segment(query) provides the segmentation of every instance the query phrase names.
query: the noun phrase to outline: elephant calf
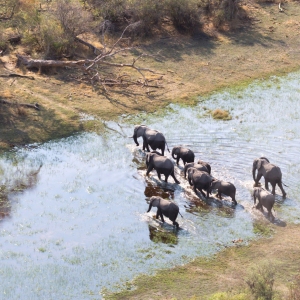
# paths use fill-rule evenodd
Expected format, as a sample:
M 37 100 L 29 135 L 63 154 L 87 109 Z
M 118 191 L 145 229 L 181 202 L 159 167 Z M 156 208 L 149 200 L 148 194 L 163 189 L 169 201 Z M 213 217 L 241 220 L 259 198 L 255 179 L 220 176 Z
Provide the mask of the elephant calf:
M 168 218 L 172 221 L 174 226 L 178 229 L 179 225 L 176 221 L 179 212 L 179 208 L 178 205 L 171 201 L 162 198 L 158 196 L 152 196 L 150 199 L 149 208 L 147 212 L 147 213 L 151 211 L 152 206 L 157 208 L 156 219 L 161 218 L 162 222 L 164 222 L 164 216 Z
M 199 171 L 203 171 L 208 173 L 209 174 L 210 174 L 206 166 L 203 165 L 198 163 L 190 162 L 192 163 L 186 163 L 184 167 L 184 176 L 186 179 L 186 174 L 189 169 L 189 168 L 193 167 Z
M 202 171 L 198 171 L 198 170 L 192 167 L 188 169 L 188 177 L 189 183 L 192 187 L 193 186 L 194 191 L 197 195 L 197 188 L 205 198 L 206 195 L 207 199 L 209 197 L 209 193 L 210 185 L 213 180 L 213 177 L 206 172 Z M 202 190 L 202 189 L 206 191 L 207 192 L 207 196 Z
M 268 218 L 273 220 L 275 219 L 271 211 L 274 205 L 275 201 L 275 195 L 274 195 L 271 193 L 260 187 L 255 187 L 253 192 L 254 204 L 255 206 L 256 202 L 256 198 L 258 201 L 258 205 L 257 203 L 256 208 L 261 210 L 263 213 L 263 206 L 267 209 L 268 213 Z
M 158 178 L 161 180 L 161 175 L 162 173 L 165 177 L 165 181 L 166 183 L 169 176 L 170 174 L 178 185 L 180 182 L 176 179 L 174 171 L 174 165 L 172 161 L 168 158 L 155 151 L 150 152 L 152 153 L 147 153 L 146 158 L 147 171 L 146 175 L 148 176 L 150 172 L 154 169 L 157 171 Z
M 223 194 L 231 197 L 232 201 L 236 206 L 237 202 L 235 199 L 236 192 L 236 188 L 232 183 L 219 180 L 213 180 L 211 183 L 210 187 L 210 191 L 214 189 L 217 189 L 218 191 L 217 197 L 218 196 L 220 200 L 222 199 L 221 194 Z
M 184 165 L 187 163 L 194 162 L 195 156 L 193 151 L 187 148 L 179 146 L 177 146 L 172 149 L 172 157 L 177 160 L 176 161 L 177 165 L 179 165 L 179 160 L 182 159 Z
M 200 164 L 206 167 L 208 171 L 209 174 L 211 174 L 211 168 L 210 164 L 201 160 L 198 160 L 197 164 Z

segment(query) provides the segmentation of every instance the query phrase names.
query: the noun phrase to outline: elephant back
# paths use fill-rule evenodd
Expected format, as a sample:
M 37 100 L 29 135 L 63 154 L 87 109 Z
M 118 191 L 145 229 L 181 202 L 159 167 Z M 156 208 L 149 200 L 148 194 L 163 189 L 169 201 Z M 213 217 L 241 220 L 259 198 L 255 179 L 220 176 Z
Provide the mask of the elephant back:
M 160 132 L 156 130 L 150 129 L 146 129 L 145 134 L 148 141 L 149 142 L 154 141 L 158 142 L 159 141 L 165 141 L 165 139 L 164 135 Z

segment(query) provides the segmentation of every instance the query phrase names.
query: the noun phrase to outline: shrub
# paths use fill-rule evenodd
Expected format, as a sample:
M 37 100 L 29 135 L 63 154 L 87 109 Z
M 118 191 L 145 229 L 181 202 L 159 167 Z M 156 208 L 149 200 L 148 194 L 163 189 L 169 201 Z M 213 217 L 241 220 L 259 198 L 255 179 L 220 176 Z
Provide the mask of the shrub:
M 219 292 L 212 295 L 207 299 L 210 300 L 248 300 L 249 298 L 247 294 L 243 293 L 235 294 L 227 292 Z
M 289 289 L 289 293 L 288 300 L 296 300 L 300 299 L 300 274 L 295 277 L 295 278 Z
M 200 12 L 196 3 L 192 1 L 178 0 L 170 0 L 168 3 L 168 10 L 172 21 L 175 28 L 180 31 L 189 32 L 193 32 L 197 31 L 200 27 L 201 23 L 200 22 Z
M 248 272 L 248 274 L 245 280 L 254 299 L 272 300 L 275 294 L 274 289 L 273 291 L 275 272 L 275 266 L 271 262 L 265 261 L 258 265 L 252 267 Z

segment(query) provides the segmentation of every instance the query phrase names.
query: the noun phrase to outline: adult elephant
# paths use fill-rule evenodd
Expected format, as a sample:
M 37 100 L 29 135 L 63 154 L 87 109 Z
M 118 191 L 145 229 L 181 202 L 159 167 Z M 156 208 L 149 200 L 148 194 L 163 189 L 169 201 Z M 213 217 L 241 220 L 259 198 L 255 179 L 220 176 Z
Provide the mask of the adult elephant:
M 210 188 L 210 192 L 214 189 L 218 190 L 218 192 L 217 196 L 218 196 L 220 200 L 222 199 L 221 194 L 223 194 L 231 197 L 232 201 L 236 206 L 237 202 L 235 198 L 236 192 L 236 188 L 232 183 L 223 181 L 221 180 L 213 180 L 211 183 Z
M 147 171 L 146 175 L 148 176 L 150 172 L 154 169 L 157 171 L 158 178 L 161 180 L 161 175 L 162 173 L 165 177 L 165 182 L 167 182 L 168 177 L 171 175 L 176 183 L 179 184 L 180 182 L 176 179 L 174 171 L 174 165 L 172 161 L 168 158 L 162 155 L 156 151 L 152 151 L 151 153 L 147 153 L 146 158 Z
M 268 212 L 268 216 L 269 220 L 271 218 L 272 222 L 275 219 L 271 211 L 274 205 L 275 201 L 275 196 L 269 192 L 260 187 L 255 187 L 253 192 L 254 204 L 255 206 L 256 202 L 256 198 L 258 201 L 258 205 L 257 203 L 256 208 L 261 210 L 263 213 L 263 208 L 264 206 L 267 210 Z
M 200 164 L 206 167 L 208 171 L 209 174 L 211 174 L 211 168 L 210 164 L 201 160 L 198 160 L 197 164 Z
M 149 146 L 150 146 L 152 150 L 160 149 L 162 153 L 162 155 L 164 155 L 165 147 L 167 144 L 164 135 L 160 132 L 156 130 L 151 129 L 145 125 L 136 125 L 134 129 L 133 139 L 137 146 L 139 146 L 137 139 L 142 136 L 143 140 L 143 150 L 148 150 L 146 151 L 150 152 Z M 170 151 L 167 145 L 168 152 L 169 151 L 170 153 Z
M 199 171 L 203 171 L 208 173 L 209 175 L 209 172 L 206 166 L 204 166 L 204 165 L 193 162 L 189 163 L 186 163 L 184 167 L 184 176 L 186 179 L 186 174 L 189 169 L 193 167 L 197 169 Z
M 255 186 L 257 186 L 259 181 L 263 175 L 264 179 L 265 177 L 265 189 L 268 190 L 268 185 L 269 181 L 272 186 L 272 194 L 275 195 L 275 191 L 276 183 L 281 190 L 281 191 L 284 198 L 286 197 L 286 193 L 282 185 L 282 175 L 281 171 L 279 167 L 275 165 L 270 163 L 268 159 L 264 157 L 260 157 L 260 158 L 254 160 L 253 162 L 253 166 L 252 170 L 253 178 L 255 182 Z M 257 171 L 257 176 L 255 176 L 256 174 L 256 169 Z
M 173 159 L 177 159 L 176 160 L 177 165 L 179 165 L 179 160 L 182 159 L 184 166 L 187 162 L 188 163 L 194 162 L 195 156 L 193 151 L 187 148 L 180 146 L 174 146 L 172 150 L 172 155 Z
M 193 168 L 189 168 L 188 173 L 188 177 L 189 183 L 192 187 L 193 186 L 194 191 L 197 195 L 197 189 L 199 190 L 204 197 L 208 198 L 209 196 L 211 182 L 212 182 L 214 178 L 206 172 L 200 171 L 192 167 Z M 201 190 L 205 190 L 206 192 L 206 196 L 205 193 Z
M 178 205 L 171 201 L 162 198 L 158 196 L 152 196 L 150 199 L 149 207 L 147 213 L 151 211 L 152 206 L 157 208 L 156 219 L 158 219 L 160 215 L 160 217 L 162 222 L 164 222 L 164 216 L 168 218 L 172 221 L 174 226 L 178 229 L 179 225 L 176 221 L 179 212 L 179 208 Z

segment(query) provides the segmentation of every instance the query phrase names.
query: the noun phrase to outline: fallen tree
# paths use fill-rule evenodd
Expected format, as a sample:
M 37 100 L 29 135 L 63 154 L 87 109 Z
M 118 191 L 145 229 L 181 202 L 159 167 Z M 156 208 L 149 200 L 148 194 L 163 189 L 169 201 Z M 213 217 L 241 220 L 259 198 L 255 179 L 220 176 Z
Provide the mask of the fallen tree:
M 103 49 L 99 49 L 91 44 L 86 42 L 78 38 L 74 39 L 90 48 L 94 54 L 99 53 L 94 59 L 84 59 L 71 61 L 34 59 L 18 54 L 17 57 L 18 58 L 17 67 L 23 65 L 28 69 L 37 68 L 41 73 L 43 68 L 47 68 L 51 67 L 56 68 L 80 68 L 84 73 L 88 74 L 90 80 L 92 84 L 101 84 L 106 91 L 106 86 L 126 86 L 135 85 L 145 87 L 161 88 L 162 86 L 158 84 L 150 84 L 145 75 L 148 72 L 154 74 L 161 75 L 159 79 L 161 80 L 164 74 L 160 74 L 153 70 L 145 67 L 137 66 L 137 62 L 146 57 L 156 58 L 155 56 L 144 53 L 142 53 L 135 58 L 133 58 L 131 63 L 124 63 L 116 62 L 116 57 L 122 53 L 139 49 L 136 47 L 123 47 L 118 45 L 125 39 L 124 35 L 127 29 L 132 26 L 137 26 L 133 24 L 126 27 L 116 42 L 110 47 L 103 43 Z M 112 68 L 117 69 L 124 68 L 128 68 L 132 69 L 142 76 L 140 78 L 133 79 L 130 75 L 125 74 L 118 75 L 118 72 L 108 73 L 104 72 L 104 68 Z M 103 36 L 103 41 L 105 40 Z
M 30 108 L 32 108 L 36 110 L 40 110 L 40 105 L 37 103 L 33 104 L 25 103 L 11 102 L 0 98 L 0 104 L 3 104 L 13 106 L 20 106 Z

